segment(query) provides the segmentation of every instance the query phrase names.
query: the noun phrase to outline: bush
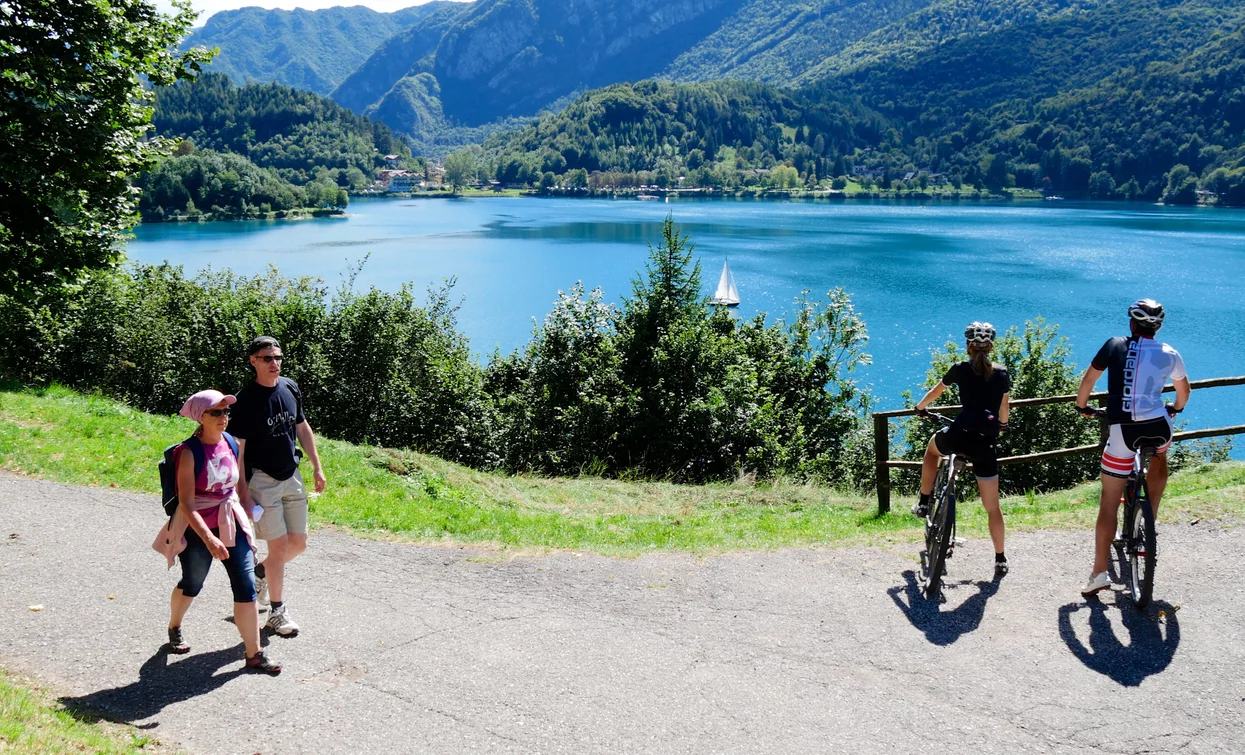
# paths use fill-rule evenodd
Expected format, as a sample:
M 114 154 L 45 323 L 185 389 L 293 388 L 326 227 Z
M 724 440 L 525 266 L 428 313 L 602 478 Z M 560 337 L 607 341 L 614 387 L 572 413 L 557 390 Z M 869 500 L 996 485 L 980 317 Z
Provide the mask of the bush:
M 851 371 L 864 362 L 865 328 L 844 291 L 833 291 L 825 304 L 800 297 L 794 321 L 767 324 L 764 315 L 739 324 L 722 308 L 710 308 L 701 288 L 700 269 L 688 240 L 666 219 L 661 245 L 652 249 L 647 269 L 619 310 L 604 303 L 600 290 L 586 294 L 581 283 L 562 295 L 528 346 L 508 358 L 495 358 L 488 370 L 488 389 L 498 405 L 501 428 L 499 444 L 507 468 L 554 474 L 595 473 L 703 481 L 751 474 L 766 478 L 781 474 L 846 483 L 860 480 L 843 467 L 869 402 L 850 376 Z
M 250 278 L 212 270 L 187 279 L 179 266 L 135 265 L 126 272 L 98 274 L 77 291 L 25 305 L 0 297 L 0 323 L 3 327 L 0 362 L 2 374 L 29 384 L 56 381 L 83 391 L 99 391 L 147 411 L 174 414 L 189 394 L 209 386 L 232 393 L 252 380 L 244 352 L 246 343 L 261 332 L 281 340 L 287 359 L 283 372 L 302 386 L 310 423 L 329 437 L 413 448 L 485 467 L 495 464 L 490 442 L 492 411 L 483 389 L 482 370 L 471 360 L 465 339 L 456 329 L 449 285 L 430 292 L 425 306 L 418 306 L 411 291 L 355 293 L 347 284 L 331 300 L 321 283 L 310 278 L 289 279 L 272 272 Z

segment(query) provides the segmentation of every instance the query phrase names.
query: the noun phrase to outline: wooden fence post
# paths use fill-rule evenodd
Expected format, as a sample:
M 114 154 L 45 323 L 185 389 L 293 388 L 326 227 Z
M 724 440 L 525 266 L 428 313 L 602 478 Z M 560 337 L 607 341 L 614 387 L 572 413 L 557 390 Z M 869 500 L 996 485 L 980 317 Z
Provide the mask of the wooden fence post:
M 875 470 L 878 498 L 878 512 L 880 516 L 890 512 L 890 491 L 889 468 L 886 463 L 889 458 L 889 440 L 888 429 L 889 421 L 888 417 L 878 414 L 874 414 Z

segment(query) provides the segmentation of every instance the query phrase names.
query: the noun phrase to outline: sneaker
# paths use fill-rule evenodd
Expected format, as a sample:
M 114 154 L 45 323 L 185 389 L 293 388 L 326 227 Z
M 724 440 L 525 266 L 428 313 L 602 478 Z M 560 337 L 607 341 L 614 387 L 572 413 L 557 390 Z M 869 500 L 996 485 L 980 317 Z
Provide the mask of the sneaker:
M 910 510 L 911 513 L 915 516 L 923 519 L 928 517 L 929 509 L 928 504 L 920 501 L 918 503 L 914 504 Z
M 1000 577 L 1005 576 L 1009 571 L 1009 564 L 1006 560 L 1001 562 L 995 561 L 995 576 Z
M 267 607 L 271 604 L 266 579 L 257 577 L 255 579 L 255 586 L 257 597 L 257 604 L 261 607 Z
M 1090 577 L 1089 581 L 1081 590 L 1081 594 L 1084 596 L 1094 595 L 1101 591 L 1110 587 L 1112 583 L 1109 573 L 1104 571 Z
M 264 627 L 283 637 L 291 637 L 296 636 L 299 632 L 299 628 L 289 615 L 288 606 L 284 605 L 272 611 Z

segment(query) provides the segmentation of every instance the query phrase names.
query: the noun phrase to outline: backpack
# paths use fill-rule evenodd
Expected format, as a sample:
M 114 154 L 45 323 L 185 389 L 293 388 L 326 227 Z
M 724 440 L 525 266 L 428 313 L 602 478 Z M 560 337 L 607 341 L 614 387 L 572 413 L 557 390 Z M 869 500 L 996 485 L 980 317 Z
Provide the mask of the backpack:
M 166 515 L 172 516 L 179 505 L 177 486 L 177 461 L 179 448 L 188 447 L 194 456 L 194 474 L 197 479 L 205 464 L 205 453 L 203 445 L 197 435 L 193 435 L 184 442 L 168 446 L 163 453 L 163 459 L 158 463 L 158 467 L 162 490 L 161 501 Z M 236 459 L 239 455 L 239 449 L 236 439 L 228 433 L 222 433 Z

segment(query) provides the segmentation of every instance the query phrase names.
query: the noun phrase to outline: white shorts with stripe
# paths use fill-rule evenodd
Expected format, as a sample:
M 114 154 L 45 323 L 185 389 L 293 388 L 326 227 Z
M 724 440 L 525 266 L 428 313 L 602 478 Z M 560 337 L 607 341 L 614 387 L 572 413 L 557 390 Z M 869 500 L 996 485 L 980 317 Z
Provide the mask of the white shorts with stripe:
M 1147 445 L 1156 447 L 1158 455 L 1166 453 L 1172 444 L 1173 428 L 1170 417 L 1165 415 L 1158 418 L 1132 423 L 1110 425 L 1108 441 L 1102 455 L 1101 467 L 1104 473 L 1115 477 L 1126 478 L 1132 473 L 1136 451 L 1142 447 Z

